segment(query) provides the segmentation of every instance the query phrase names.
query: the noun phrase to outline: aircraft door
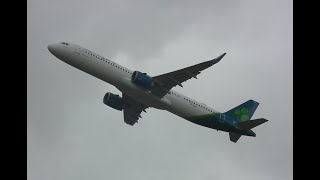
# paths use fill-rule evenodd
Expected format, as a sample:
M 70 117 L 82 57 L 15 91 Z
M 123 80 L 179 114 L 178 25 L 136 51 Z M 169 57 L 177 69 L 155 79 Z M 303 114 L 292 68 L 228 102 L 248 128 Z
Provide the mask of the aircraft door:
M 74 52 L 79 55 L 81 55 L 81 50 L 79 46 L 75 46 L 74 48 Z
M 225 115 L 221 113 L 220 112 L 220 116 L 219 120 L 222 124 L 225 120 Z
M 78 55 L 79 55 L 81 64 L 82 65 L 86 64 L 85 63 L 85 58 L 82 51 L 80 47 L 76 45 L 74 48 L 74 53 Z

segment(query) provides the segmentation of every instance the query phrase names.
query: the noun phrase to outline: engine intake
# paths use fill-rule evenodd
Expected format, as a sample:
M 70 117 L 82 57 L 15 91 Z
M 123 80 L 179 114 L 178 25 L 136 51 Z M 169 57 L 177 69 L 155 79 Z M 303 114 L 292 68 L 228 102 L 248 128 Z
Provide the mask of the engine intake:
M 154 80 L 149 76 L 145 73 L 140 72 L 138 71 L 134 71 L 134 72 L 131 77 L 131 81 L 135 84 L 149 90 L 150 89 L 153 87 L 154 87 Z
M 114 109 L 121 111 L 123 110 L 123 103 L 124 105 L 123 101 L 122 97 L 121 97 L 118 95 L 113 94 L 109 92 L 107 93 L 106 93 L 103 99 L 103 103 Z

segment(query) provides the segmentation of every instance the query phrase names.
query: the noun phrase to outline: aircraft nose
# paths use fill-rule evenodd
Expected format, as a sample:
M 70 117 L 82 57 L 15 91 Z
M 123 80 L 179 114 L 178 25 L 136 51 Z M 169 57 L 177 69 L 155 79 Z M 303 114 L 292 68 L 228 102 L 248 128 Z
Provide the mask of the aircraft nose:
M 54 44 L 49 44 L 51 45 L 47 45 L 49 46 L 47 47 L 50 52 L 54 55 L 55 55 L 56 49 Z

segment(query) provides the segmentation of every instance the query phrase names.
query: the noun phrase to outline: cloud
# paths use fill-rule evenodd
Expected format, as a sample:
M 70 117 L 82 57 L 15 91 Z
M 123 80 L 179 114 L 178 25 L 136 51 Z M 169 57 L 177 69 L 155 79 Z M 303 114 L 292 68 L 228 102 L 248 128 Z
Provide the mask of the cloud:
M 28 123 L 27 136 L 28 179 L 165 179 L 292 179 L 292 6 L 292 2 L 287 0 L 277 1 L 168 1 L 47 1 L 29 0 L 28 5 L 28 71 Z M 152 75 L 157 75 L 189 66 L 211 59 L 225 52 L 227 53 L 223 60 L 200 74 L 197 80 L 193 79 L 186 82 L 183 88 L 178 87 L 174 89 L 217 110 L 224 112 L 249 99 L 256 99 L 261 104 L 252 118 L 265 117 L 271 121 L 254 129 L 258 137 L 241 137 L 237 144 L 231 143 L 227 133 L 198 126 L 165 111 L 150 109 L 142 115 L 140 122 L 132 127 L 123 122 L 122 112 L 113 110 L 102 103 L 102 98 L 106 92 L 121 94 L 117 89 L 106 83 L 72 67 L 58 60 L 46 50 L 47 44 L 61 41 L 69 41 L 80 45 L 117 62 L 133 70 L 140 70 Z

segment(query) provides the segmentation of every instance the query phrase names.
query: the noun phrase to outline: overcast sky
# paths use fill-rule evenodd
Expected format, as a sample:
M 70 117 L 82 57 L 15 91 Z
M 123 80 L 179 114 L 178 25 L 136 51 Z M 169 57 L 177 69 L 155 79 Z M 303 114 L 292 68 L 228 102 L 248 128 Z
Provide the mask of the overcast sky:
M 215 179 L 228 180 L 287 180 L 292 179 L 293 152 L 292 147 L 293 92 L 292 33 L 292 6 L 292 0 L 226 0 L 194 1 L 153 0 L 145 1 L 118 0 L 112 1 L 100 0 L 85 1 L 75 0 L 28 0 L 28 54 L 27 65 L 28 85 L 27 156 L 28 180 L 102 180 L 109 179 L 154 180 L 173 179 L 192 180 L 196 179 L 209 180 Z M 227 55 L 218 63 L 203 72 L 197 78 L 184 82 L 184 87 L 175 87 L 174 89 L 219 111 L 224 112 L 250 99 L 261 102 L 253 118 L 264 117 L 270 121 L 254 129 L 257 138 L 242 136 L 236 144 L 231 142 L 227 133 L 196 125 L 168 112 L 149 108 L 138 123 L 132 127 L 124 123 L 122 113 L 103 104 L 102 99 L 106 92 L 121 94 L 116 88 L 62 62 L 48 52 L 47 44 L 65 41 L 80 45 L 133 70 L 139 70 L 154 76 L 196 64 L 217 57 L 226 51 Z

